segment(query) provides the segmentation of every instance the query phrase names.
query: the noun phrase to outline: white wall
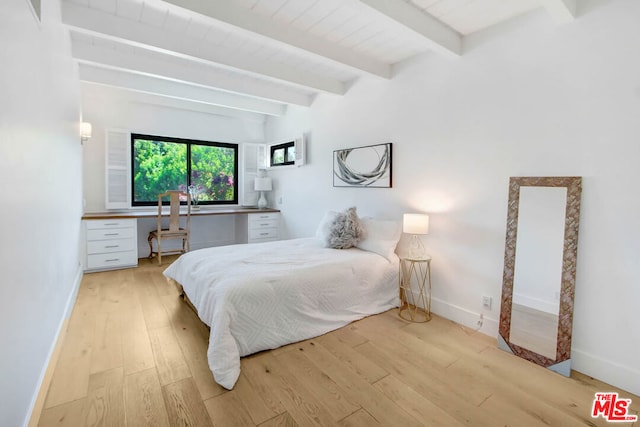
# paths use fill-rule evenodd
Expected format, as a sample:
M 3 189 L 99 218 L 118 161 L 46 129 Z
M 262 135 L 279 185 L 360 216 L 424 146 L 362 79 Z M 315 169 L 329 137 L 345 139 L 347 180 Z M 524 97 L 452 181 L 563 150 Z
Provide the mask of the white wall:
M 83 156 L 84 168 L 84 190 L 85 212 L 105 212 L 105 161 L 104 154 L 105 130 L 111 128 L 125 129 L 137 133 L 210 141 L 237 143 L 264 141 L 264 115 L 238 112 L 218 113 L 213 109 L 211 113 L 145 103 L 114 90 L 88 84 L 83 84 L 82 89 L 83 119 L 92 123 L 93 133 L 91 140 L 84 144 Z M 234 243 L 235 235 L 235 218 L 231 216 L 210 216 L 192 219 L 191 247 L 195 249 L 205 247 Z M 138 220 L 138 249 L 139 257 L 146 257 L 149 253 L 147 238 L 149 232 L 156 227 L 155 219 Z
M 638 195 L 640 143 L 640 3 L 635 0 L 580 1 L 580 18 L 568 25 L 555 25 L 545 12 L 536 12 L 467 39 L 463 57 L 453 60 L 430 54 L 397 67 L 394 78 L 390 81 L 364 80 L 355 84 L 343 98 L 322 96 L 308 110 L 292 108 L 284 119 L 270 119 L 267 126 L 268 140 L 308 132 L 308 166 L 270 172 L 275 179 L 275 200 L 281 195 L 286 230 L 291 238 L 311 235 L 325 210 L 357 205 L 360 213 L 400 219 L 403 212 L 419 211 L 431 214 L 430 234 L 423 239 L 433 257 L 434 312 L 474 327 L 481 310 L 481 295 L 493 297 L 493 310 L 485 313 L 484 332 L 496 336 L 499 316 L 509 176 L 583 176 L 583 188 L 573 340 L 574 369 L 640 394 L 640 321 L 637 305 L 640 300 L 640 199 Z M 352 189 L 332 187 L 332 151 L 336 149 L 393 141 L 393 189 Z
M 37 24 L 26 0 L 3 0 L 0 9 L 0 141 L 0 236 L 0 259 L 2 275 L 0 286 L 0 376 L 0 426 L 20 426 L 27 422 L 61 324 L 71 308 L 81 276 L 78 257 L 82 181 L 79 130 L 79 92 L 77 70 L 71 60 L 68 33 L 60 26 L 59 1 L 43 1 L 43 24 Z

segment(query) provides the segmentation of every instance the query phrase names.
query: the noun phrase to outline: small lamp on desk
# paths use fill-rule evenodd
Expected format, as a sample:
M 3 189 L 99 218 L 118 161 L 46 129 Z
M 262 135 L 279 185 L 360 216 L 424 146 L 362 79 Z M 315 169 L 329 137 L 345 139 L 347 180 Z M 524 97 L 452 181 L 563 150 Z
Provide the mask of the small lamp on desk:
M 412 235 L 411 242 L 409 246 L 409 257 L 416 259 L 420 259 L 427 258 L 424 246 L 418 236 L 428 234 L 429 228 L 429 216 L 425 214 L 403 214 L 403 232 Z
M 260 196 L 258 202 L 258 208 L 263 209 L 267 207 L 267 201 L 264 192 L 267 191 L 272 191 L 272 179 L 268 177 L 256 177 L 255 180 L 254 187 L 255 191 L 260 191 Z

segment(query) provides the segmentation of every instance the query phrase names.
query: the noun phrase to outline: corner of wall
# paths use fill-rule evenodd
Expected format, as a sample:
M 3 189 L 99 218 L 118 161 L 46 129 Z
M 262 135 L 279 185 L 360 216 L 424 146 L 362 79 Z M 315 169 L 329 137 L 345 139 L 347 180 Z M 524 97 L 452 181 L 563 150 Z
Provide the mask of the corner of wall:
M 78 268 L 71 292 L 65 306 L 64 312 L 59 324 L 56 335 L 51 345 L 46 363 L 43 367 L 40 376 L 39 386 L 32 399 L 30 412 L 28 418 L 24 421 L 24 426 L 35 427 L 38 425 L 39 421 L 53 374 L 66 334 L 68 324 L 77 296 L 83 276 L 83 272 L 82 265 L 78 264 Z

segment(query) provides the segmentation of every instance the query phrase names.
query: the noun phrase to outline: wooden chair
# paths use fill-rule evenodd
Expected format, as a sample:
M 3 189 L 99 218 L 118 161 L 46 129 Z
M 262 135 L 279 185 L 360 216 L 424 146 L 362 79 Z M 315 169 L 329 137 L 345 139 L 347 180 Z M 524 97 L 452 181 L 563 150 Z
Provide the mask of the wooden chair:
M 148 240 L 150 251 L 149 259 L 157 255 L 158 259 L 158 265 L 162 264 L 162 255 L 184 253 L 190 250 L 190 226 L 191 204 L 191 194 L 175 190 L 168 190 L 167 192 L 158 194 L 158 205 L 157 228 L 149 233 Z M 162 207 L 163 199 L 170 196 L 169 219 L 169 228 L 162 228 L 163 215 Z M 165 240 L 182 240 L 182 249 L 174 249 L 162 250 L 162 242 Z M 180 224 L 180 196 L 186 197 L 186 219 L 183 228 Z M 153 251 L 153 242 L 154 238 L 157 242 L 157 251 Z

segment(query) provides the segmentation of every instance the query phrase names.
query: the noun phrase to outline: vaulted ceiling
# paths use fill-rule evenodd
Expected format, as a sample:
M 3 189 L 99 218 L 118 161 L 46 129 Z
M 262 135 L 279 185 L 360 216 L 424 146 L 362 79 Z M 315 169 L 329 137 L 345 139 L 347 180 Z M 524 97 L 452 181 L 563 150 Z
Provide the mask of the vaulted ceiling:
M 345 95 L 353 81 L 365 76 L 381 79 L 392 79 L 393 65 L 425 52 L 454 59 L 464 54 L 464 37 L 536 9 L 544 8 L 555 22 L 564 23 L 574 19 L 577 0 L 62 0 L 62 21 L 71 31 L 73 57 L 79 62 L 80 78 L 86 91 L 95 85 L 106 86 L 150 102 L 168 105 L 179 103 L 193 109 L 225 108 L 274 116 L 283 115 L 288 105 L 310 106 L 318 94 Z

